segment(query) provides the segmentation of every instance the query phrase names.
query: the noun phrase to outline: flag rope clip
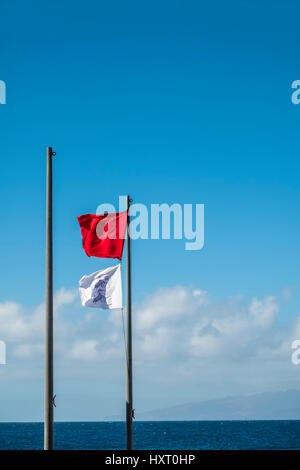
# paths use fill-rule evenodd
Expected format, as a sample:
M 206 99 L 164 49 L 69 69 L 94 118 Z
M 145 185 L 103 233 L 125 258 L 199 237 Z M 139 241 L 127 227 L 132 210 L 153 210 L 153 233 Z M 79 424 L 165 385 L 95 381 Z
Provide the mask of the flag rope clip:
M 51 402 L 51 403 L 55 408 L 56 406 L 55 400 L 56 398 L 56 394 L 55 394 L 52 399 Z

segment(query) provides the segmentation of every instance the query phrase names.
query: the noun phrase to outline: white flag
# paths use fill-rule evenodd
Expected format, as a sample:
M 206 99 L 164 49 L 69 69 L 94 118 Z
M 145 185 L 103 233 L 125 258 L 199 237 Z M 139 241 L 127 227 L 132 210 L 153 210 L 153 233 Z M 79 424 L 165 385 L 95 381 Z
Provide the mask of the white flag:
M 106 309 L 111 309 L 122 308 L 122 294 L 121 271 L 121 266 L 119 263 L 118 265 L 99 271 L 93 273 L 87 276 L 82 277 L 79 282 L 79 291 L 82 305 L 86 307 L 90 307 Z

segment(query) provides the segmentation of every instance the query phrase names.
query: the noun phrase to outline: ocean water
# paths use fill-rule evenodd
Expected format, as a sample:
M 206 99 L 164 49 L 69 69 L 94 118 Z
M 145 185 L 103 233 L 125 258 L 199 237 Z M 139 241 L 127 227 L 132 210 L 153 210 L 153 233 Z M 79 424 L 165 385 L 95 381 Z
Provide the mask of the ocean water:
M 300 449 L 300 421 L 202 421 L 134 422 L 134 448 L 139 450 L 146 449 L 166 449 L 170 450 L 185 449 L 193 450 L 198 449 L 218 450 L 229 449 L 237 450 L 254 449 Z M 78 449 L 93 450 L 97 449 L 114 450 L 125 448 L 125 422 L 57 422 L 55 426 L 55 449 Z M 43 423 L 0 423 L 0 449 L 43 449 Z

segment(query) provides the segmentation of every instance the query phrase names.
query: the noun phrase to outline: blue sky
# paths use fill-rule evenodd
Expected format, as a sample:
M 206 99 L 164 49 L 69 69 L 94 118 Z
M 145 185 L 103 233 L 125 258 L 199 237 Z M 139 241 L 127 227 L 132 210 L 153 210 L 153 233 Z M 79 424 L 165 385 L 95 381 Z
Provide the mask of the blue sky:
M 57 154 L 54 161 L 55 288 L 72 292 L 82 275 L 109 266 L 110 261 L 88 258 L 83 251 L 76 216 L 94 211 L 103 201 L 117 204 L 118 196 L 129 193 L 136 203 L 205 203 L 205 246 L 200 252 L 184 251 L 184 241 L 135 241 L 132 250 L 133 299 L 142 315 L 144 298 L 155 296 L 158 289 L 181 286 L 191 294 L 195 288 L 208 292 L 216 317 L 232 297 L 249 306 L 253 300 L 274 297 L 278 310 L 270 338 L 291 330 L 299 317 L 299 255 L 300 243 L 299 202 L 300 107 L 291 104 L 291 82 L 299 78 L 298 43 L 298 2 L 217 2 L 212 5 L 196 2 L 84 2 L 17 2 L 1 5 L 2 28 L 0 34 L 0 78 L 7 84 L 7 104 L 0 106 L 1 136 L 0 142 L 1 160 L 1 280 L 0 303 L 10 302 L 20 306 L 22 312 L 33 312 L 44 300 L 45 164 L 46 145 L 52 145 Z M 13 354 L 16 337 L 2 330 L 8 349 L 8 364 L 0 370 L 6 397 L 21 408 L 17 413 L 3 411 L 3 419 L 16 419 L 22 412 L 22 397 L 16 393 L 15 384 L 36 395 L 38 404 L 42 394 L 42 355 L 27 360 L 28 377 L 19 372 L 23 368 Z M 207 383 L 187 381 L 176 388 L 171 399 L 174 404 L 211 396 L 211 383 L 216 385 L 218 395 L 255 392 L 254 379 L 223 381 L 217 373 Z M 290 367 L 289 352 L 286 348 L 278 370 L 274 359 L 270 382 L 260 382 L 260 390 L 296 387 L 299 380 L 299 369 Z M 140 408 L 144 410 L 169 401 L 168 383 L 158 380 L 149 397 L 144 391 L 149 388 L 148 380 L 137 373 L 136 386 Z M 115 379 L 118 384 L 115 401 L 111 397 L 114 381 L 103 365 L 104 394 L 109 404 L 109 415 L 115 414 L 123 395 L 122 363 L 120 358 Z M 68 380 L 63 368 L 57 382 L 65 407 L 71 389 L 86 393 L 80 373 L 84 368 L 79 362 Z M 83 409 L 82 400 L 70 400 L 70 412 L 57 411 L 60 417 L 92 417 L 98 391 L 87 410 Z M 65 312 L 72 327 L 88 313 L 67 296 Z M 85 385 L 92 390 L 98 365 L 91 362 Z M 23 419 L 39 419 L 41 409 L 33 406 Z M 241 373 L 234 369 L 230 353 L 224 360 L 232 377 Z M 197 349 L 198 363 L 191 365 L 191 371 L 208 365 Z M 149 366 L 162 378 L 165 370 L 154 360 Z M 169 357 L 164 366 L 172 371 L 176 359 Z M 107 326 L 99 324 L 99 338 Z M 257 341 L 248 347 L 256 352 Z M 104 322 L 108 314 L 98 311 Z M 100 408 L 98 418 L 106 414 Z M 65 367 L 72 371 L 72 362 Z M 102 391 L 100 375 L 97 380 Z

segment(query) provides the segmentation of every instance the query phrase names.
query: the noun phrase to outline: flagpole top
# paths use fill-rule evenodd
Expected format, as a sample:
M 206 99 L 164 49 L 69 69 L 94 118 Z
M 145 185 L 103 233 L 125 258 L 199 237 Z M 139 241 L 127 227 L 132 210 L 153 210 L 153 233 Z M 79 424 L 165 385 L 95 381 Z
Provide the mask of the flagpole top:
M 56 152 L 52 150 L 52 147 L 47 147 L 47 155 L 50 157 L 56 156 Z

